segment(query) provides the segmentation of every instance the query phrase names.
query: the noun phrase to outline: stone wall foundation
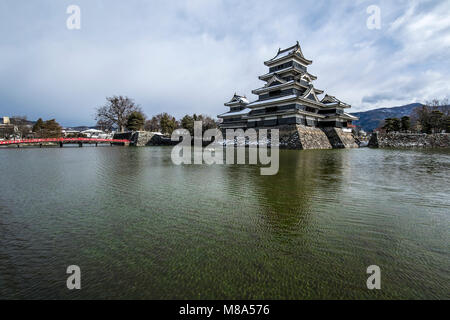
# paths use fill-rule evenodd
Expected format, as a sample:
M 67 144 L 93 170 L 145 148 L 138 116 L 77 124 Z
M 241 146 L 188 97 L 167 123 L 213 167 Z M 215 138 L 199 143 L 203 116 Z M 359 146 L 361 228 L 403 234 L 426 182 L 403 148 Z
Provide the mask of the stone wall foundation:
M 371 138 L 369 142 L 369 147 L 380 148 L 450 148 L 450 133 L 432 134 L 421 134 L 399 133 L 393 133 L 374 133 Z
M 359 147 L 356 141 L 351 132 L 344 132 L 343 129 L 339 128 L 322 128 L 322 130 L 325 134 L 333 147 L 334 148 L 357 148 Z
M 268 130 L 275 129 L 279 129 L 279 136 L 280 148 L 291 149 L 302 149 L 306 150 L 311 149 L 355 148 L 359 147 L 358 146 L 352 134 L 344 132 L 338 128 L 325 128 L 309 127 L 302 125 L 293 124 L 274 127 L 263 128 Z M 132 146 L 139 146 L 174 145 L 180 143 L 172 140 L 168 137 L 149 132 L 141 131 L 131 133 L 121 134 L 120 139 L 125 134 L 130 141 Z M 227 138 L 225 132 L 223 138 Z M 203 144 L 208 145 L 210 141 Z M 262 128 L 255 128 L 257 131 Z

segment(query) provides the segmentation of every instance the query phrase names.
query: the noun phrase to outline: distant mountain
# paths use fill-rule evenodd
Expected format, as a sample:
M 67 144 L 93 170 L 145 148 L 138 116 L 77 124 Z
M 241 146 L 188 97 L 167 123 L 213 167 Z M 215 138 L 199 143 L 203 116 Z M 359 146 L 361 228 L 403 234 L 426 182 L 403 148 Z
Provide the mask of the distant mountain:
M 380 122 L 388 118 L 400 118 L 404 116 L 410 116 L 412 112 L 415 108 L 419 107 L 423 104 L 417 103 L 413 103 L 407 105 L 389 108 L 383 108 L 375 109 L 363 112 L 350 113 L 353 115 L 359 117 L 359 121 L 354 121 L 353 124 L 361 127 L 368 132 L 373 130 L 379 127 Z
M 28 120 L 24 117 L 10 117 L 10 123 L 16 125 L 24 125 L 33 126 L 35 123 L 35 121 L 32 121 Z

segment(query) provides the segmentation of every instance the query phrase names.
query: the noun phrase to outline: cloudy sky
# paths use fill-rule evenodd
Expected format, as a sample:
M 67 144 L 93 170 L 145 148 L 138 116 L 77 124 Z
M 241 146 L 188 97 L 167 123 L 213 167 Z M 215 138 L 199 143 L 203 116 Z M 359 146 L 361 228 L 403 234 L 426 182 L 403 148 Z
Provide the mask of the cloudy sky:
M 214 116 L 225 111 L 224 102 L 228 101 L 235 91 L 255 100 L 250 90 L 263 86 L 257 76 L 268 72 L 262 62 L 273 57 L 279 47 L 291 46 L 298 40 L 306 57 L 315 61 L 308 71 L 318 76 L 315 86 L 351 104 L 354 111 L 393 106 L 450 96 L 450 1 L 375 1 L 364 1 L 236 0 L 149 1 L 139 0 L 35 0 L 31 1 L 1 0 L 0 6 L 0 115 L 26 115 L 33 120 L 38 117 L 55 118 L 64 125 L 94 124 L 95 107 L 104 103 L 106 95 L 126 95 L 135 99 L 148 116 L 166 111 L 178 117 L 188 113 L 202 113 Z M 69 30 L 66 26 L 68 5 L 78 5 L 81 10 L 81 30 Z M 380 7 L 381 29 L 369 29 L 367 8 L 372 5 Z

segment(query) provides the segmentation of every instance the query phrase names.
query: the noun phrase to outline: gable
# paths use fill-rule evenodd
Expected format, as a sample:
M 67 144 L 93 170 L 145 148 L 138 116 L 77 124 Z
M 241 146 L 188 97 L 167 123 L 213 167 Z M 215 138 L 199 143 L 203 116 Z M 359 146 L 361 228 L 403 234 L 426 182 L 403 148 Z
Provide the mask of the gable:
M 336 98 L 332 96 L 327 95 L 322 99 L 322 103 L 335 103 L 339 102 Z
M 267 82 L 265 86 L 265 87 L 269 87 L 286 83 L 287 81 L 278 77 L 277 75 L 273 75 Z
M 303 97 L 303 98 L 311 100 L 311 101 L 320 102 L 316 95 L 313 87 L 311 86 L 305 93 Z
M 309 94 L 307 97 L 307 99 L 314 101 L 318 101 L 315 96 L 314 94 Z

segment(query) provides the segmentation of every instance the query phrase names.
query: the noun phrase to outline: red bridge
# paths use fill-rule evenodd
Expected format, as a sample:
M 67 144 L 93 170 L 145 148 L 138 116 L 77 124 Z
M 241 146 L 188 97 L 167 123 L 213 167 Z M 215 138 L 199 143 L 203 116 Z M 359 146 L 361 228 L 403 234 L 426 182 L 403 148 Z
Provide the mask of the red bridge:
M 107 139 L 85 138 L 47 138 L 45 139 L 30 139 L 12 140 L 8 140 L 0 141 L 0 145 L 15 145 L 19 146 L 25 144 L 32 144 L 41 146 L 45 143 L 58 143 L 61 148 L 65 144 L 77 144 L 81 147 L 83 144 L 94 144 L 96 145 L 100 143 L 104 143 L 129 145 L 130 141 L 121 139 Z

